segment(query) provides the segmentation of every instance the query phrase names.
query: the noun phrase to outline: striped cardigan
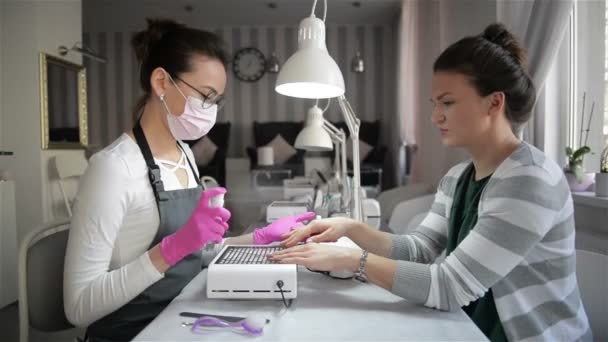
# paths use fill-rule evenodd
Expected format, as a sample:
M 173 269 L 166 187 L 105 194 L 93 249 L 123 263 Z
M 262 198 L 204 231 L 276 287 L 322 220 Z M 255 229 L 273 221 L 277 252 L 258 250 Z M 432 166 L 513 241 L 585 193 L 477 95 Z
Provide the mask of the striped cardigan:
M 497 311 L 508 339 L 512 341 L 568 341 L 592 339 L 587 318 L 579 294 L 575 270 L 575 236 L 572 199 L 563 172 L 558 165 L 533 146 L 523 142 L 494 172 L 483 191 L 478 208 L 478 222 L 470 233 L 442 263 L 431 264 L 445 249 L 447 243 L 448 225 L 456 184 L 468 163 L 462 163 L 452 168 L 441 180 L 431 210 L 415 231 L 405 235 L 392 235 L 393 245 L 391 258 L 398 260 L 392 292 L 408 300 L 441 310 L 452 310 L 465 306 L 481 297 L 491 288 L 493 292 Z

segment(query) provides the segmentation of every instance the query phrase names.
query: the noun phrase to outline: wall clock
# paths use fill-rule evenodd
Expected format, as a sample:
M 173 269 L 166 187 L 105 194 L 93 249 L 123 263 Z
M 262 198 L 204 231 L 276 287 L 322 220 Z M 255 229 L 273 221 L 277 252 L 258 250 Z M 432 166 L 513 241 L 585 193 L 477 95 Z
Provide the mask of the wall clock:
M 257 81 L 262 78 L 266 70 L 266 58 L 262 52 L 256 48 L 252 47 L 248 47 L 239 50 L 235 53 L 232 64 L 234 73 L 237 78 L 242 81 L 253 82 Z

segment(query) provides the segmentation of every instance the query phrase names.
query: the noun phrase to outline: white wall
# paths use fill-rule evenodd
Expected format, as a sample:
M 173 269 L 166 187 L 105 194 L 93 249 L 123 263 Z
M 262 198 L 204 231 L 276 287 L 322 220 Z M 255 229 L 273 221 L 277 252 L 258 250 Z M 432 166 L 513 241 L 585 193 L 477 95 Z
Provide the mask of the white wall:
M 4 13 L 1 21 L 4 25 L 3 36 L 3 41 L 5 52 L 2 62 L 3 104 L 3 133 L 5 148 L 15 152 L 15 156 L 9 168 L 13 175 L 16 182 L 17 222 L 19 232 L 18 236 L 20 240 L 25 230 L 40 223 L 43 217 L 41 192 L 42 182 L 40 175 L 40 143 L 39 98 L 37 85 L 38 81 L 38 68 L 36 21 L 37 4 L 30 2 L 18 2 L 12 1 L 4 4 Z
M 1 122 L 3 149 L 15 151 L 15 155 L 8 166 L 16 182 L 17 221 L 19 241 L 29 231 L 42 223 L 62 214 L 51 201 L 60 198 L 49 173 L 49 160 L 58 153 L 80 154 L 84 151 L 41 151 L 39 75 L 39 53 L 44 52 L 56 55 L 57 45 L 70 45 L 82 39 L 81 10 L 81 0 L 39 1 L 4 1 L 0 19 L 2 24 L 1 37 L 3 55 L 0 64 L 2 99 Z M 77 63 L 81 62 L 80 57 L 69 55 L 67 59 Z
M 39 6 L 37 22 L 39 26 L 38 35 L 38 50 L 58 56 L 56 52 L 59 45 L 71 46 L 75 42 L 82 41 L 82 9 L 80 0 L 65 0 Z M 66 216 L 67 212 L 56 180 L 56 175 L 51 166 L 52 159 L 58 154 L 71 155 L 78 157 L 84 155 L 84 150 L 42 150 L 40 154 L 44 221 L 60 216 Z M 82 64 L 82 56 L 72 53 L 61 57 L 78 64 Z

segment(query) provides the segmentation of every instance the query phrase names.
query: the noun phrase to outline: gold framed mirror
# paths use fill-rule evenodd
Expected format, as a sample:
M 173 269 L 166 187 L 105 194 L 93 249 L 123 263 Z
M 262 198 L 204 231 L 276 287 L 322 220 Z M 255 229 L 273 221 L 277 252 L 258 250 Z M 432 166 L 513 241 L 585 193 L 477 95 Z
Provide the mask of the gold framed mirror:
M 85 149 L 88 145 L 87 100 L 86 77 L 86 70 L 84 66 L 72 63 L 45 53 L 40 53 L 40 82 L 41 104 L 41 141 L 42 149 Z

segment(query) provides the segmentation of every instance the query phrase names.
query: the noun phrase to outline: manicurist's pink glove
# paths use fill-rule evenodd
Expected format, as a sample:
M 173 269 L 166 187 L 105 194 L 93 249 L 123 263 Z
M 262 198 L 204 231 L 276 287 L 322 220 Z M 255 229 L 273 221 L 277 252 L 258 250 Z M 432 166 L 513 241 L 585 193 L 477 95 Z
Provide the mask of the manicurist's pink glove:
M 288 216 L 277 220 L 265 227 L 256 229 L 253 234 L 253 239 L 255 244 L 258 245 L 268 244 L 282 239 L 282 235 L 289 232 L 299 226 L 302 222 L 311 220 L 317 215 L 313 212 L 308 212 L 300 215 Z
M 220 187 L 216 187 L 203 192 L 198 203 L 187 222 L 176 232 L 163 238 L 160 244 L 160 248 L 161 254 L 167 263 L 172 266 L 188 255 L 200 249 L 210 242 L 220 243 L 224 234 L 228 227 L 227 221 L 229 220 L 231 215 L 229 211 L 221 206 L 217 207 L 210 207 L 210 200 L 216 196 L 226 194 L 226 189 Z

